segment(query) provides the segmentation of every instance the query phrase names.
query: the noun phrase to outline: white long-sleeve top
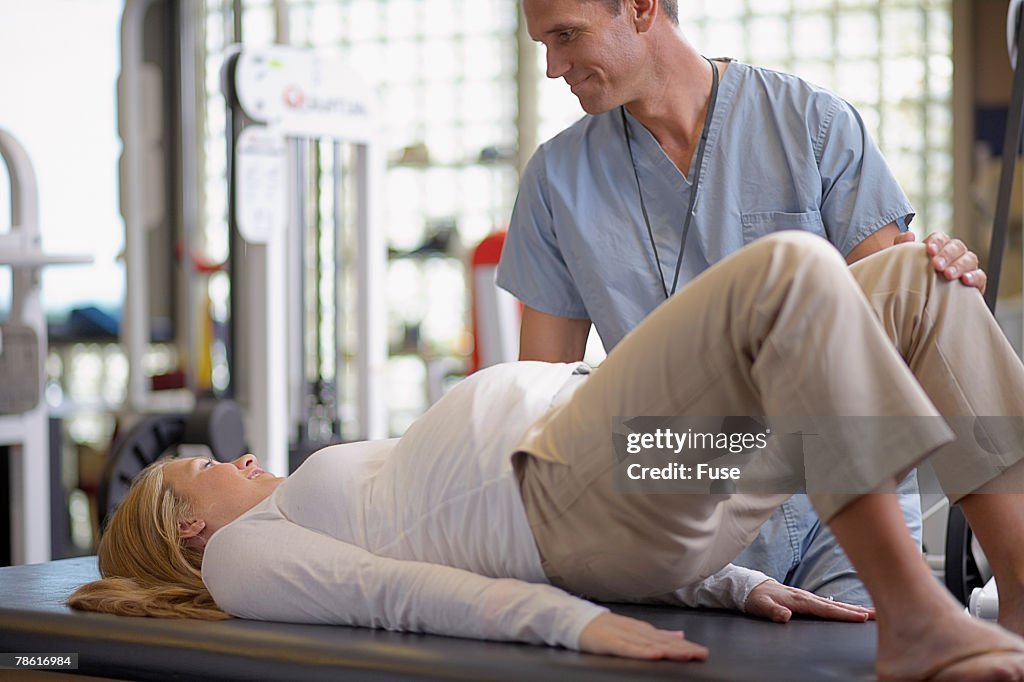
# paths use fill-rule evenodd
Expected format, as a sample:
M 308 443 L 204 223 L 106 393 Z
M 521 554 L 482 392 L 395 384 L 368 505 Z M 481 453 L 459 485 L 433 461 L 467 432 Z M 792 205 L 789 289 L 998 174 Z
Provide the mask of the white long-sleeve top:
M 481 371 L 456 386 L 398 439 L 328 447 L 309 457 L 271 496 L 214 534 L 207 543 L 202 567 L 203 579 L 217 604 L 231 615 L 252 619 L 353 625 L 497 640 L 511 640 L 578 648 L 580 633 L 590 621 L 607 610 L 547 584 L 512 469 L 510 459 L 527 428 L 548 410 L 574 370 L 575 364 L 511 363 Z M 685 605 L 741 609 L 750 591 L 768 577 L 755 571 L 729 566 L 698 585 L 684 587 L 661 600 Z

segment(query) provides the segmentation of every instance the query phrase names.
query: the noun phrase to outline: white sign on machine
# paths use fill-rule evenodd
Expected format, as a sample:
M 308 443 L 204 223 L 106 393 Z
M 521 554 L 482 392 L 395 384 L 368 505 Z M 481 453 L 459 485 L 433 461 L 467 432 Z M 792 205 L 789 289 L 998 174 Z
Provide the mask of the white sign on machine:
M 378 387 L 384 369 L 387 349 L 380 281 L 386 262 L 386 250 L 380 230 L 374 228 L 384 163 L 376 144 L 373 94 L 338 56 L 320 51 L 277 46 L 231 53 L 224 66 L 224 91 L 252 122 L 244 127 L 235 144 L 235 214 L 239 233 L 250 246 L 245 255 L 249 276 L 241 285 L 246 296 L 245 324 L 246 364 L 238 369 L 245 374 L 252 451 L 263 453 L 268 469 L 279 474 L 287 473 L 287 451 L 290 413 L 294 418 L 303 379 L 290 363 L 302 342 L 294 340 L 302 325 L 296 321 L 291 289 L 295 289 L 294 260 L 288 257 L 303 209 L 300 187 L 305 170 L 300 159 L 304 141 L 313 140 L 351 144 L 356 148 L 354 172 L 356 177 L 355 250 L 358 345 L 357 369 L 359 438 L 386 437 L 384 399 Z

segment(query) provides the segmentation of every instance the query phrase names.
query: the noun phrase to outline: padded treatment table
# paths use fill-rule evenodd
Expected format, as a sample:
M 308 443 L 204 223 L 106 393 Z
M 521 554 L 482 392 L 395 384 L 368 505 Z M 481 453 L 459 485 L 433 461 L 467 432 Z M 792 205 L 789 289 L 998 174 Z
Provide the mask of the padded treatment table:
M 78 653 L 78 674 L 134 680 L 411 680 L 415 679 L 541 681 L 661 680 L 802 681 L 862 680 L 873 677 L 876 624 L 847 624 L 800 620 L 782 626 L 723 612 L 613 605 L 614 611 L 646 620 L 663 628 L 685 630 L 688 638 L 711 647 L 711 656 L 706 663 L 648 662 L 582 654 L 564 649 L 335 626 L 287 624 L 239 620 L 212 622 L 122 617 L 70 611 L 62 602 L 77 586 L 98 577 L 95 556 L 0 569 L 0 653 Z

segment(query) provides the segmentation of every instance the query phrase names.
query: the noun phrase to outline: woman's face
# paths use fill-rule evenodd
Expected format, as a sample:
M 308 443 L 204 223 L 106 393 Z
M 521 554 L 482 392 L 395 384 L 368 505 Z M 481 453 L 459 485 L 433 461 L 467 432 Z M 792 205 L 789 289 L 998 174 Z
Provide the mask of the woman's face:
M 202 536 L 208 539 L 210 535 L 268 497 L 284 479 L 273 475 L 259 468 L 255 456 L 247 454 L 231 462 L 224 463 L 204 458 L 191 458 L 175 459 L 164 466 L 164 482 L 177 494 L 189 500 L 193 506 L 195 519 L 203 523 Z

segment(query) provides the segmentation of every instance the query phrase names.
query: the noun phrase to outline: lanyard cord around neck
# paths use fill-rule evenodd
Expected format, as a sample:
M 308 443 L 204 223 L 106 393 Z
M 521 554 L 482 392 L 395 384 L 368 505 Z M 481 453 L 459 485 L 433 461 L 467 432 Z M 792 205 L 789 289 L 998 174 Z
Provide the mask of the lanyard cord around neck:
M 712 69 L 712 84 L 710 98 L 698 148 L 696 164 L 687 213 L 685 219 L 671 290 L 668 289 L 661 264 L 640 181 L 636 159 L 632 149 L 625 107 L 620 105 L 620 111 L 624 136 L 635 176 L 642 213 L 651 244 L 664 295 L 666 299 L 676 291 L 688 233 L 692 220 L 705 154 L 705 148 L 717 100 L 719 81 L 719 72 L 713 61 L 705 57 Z

